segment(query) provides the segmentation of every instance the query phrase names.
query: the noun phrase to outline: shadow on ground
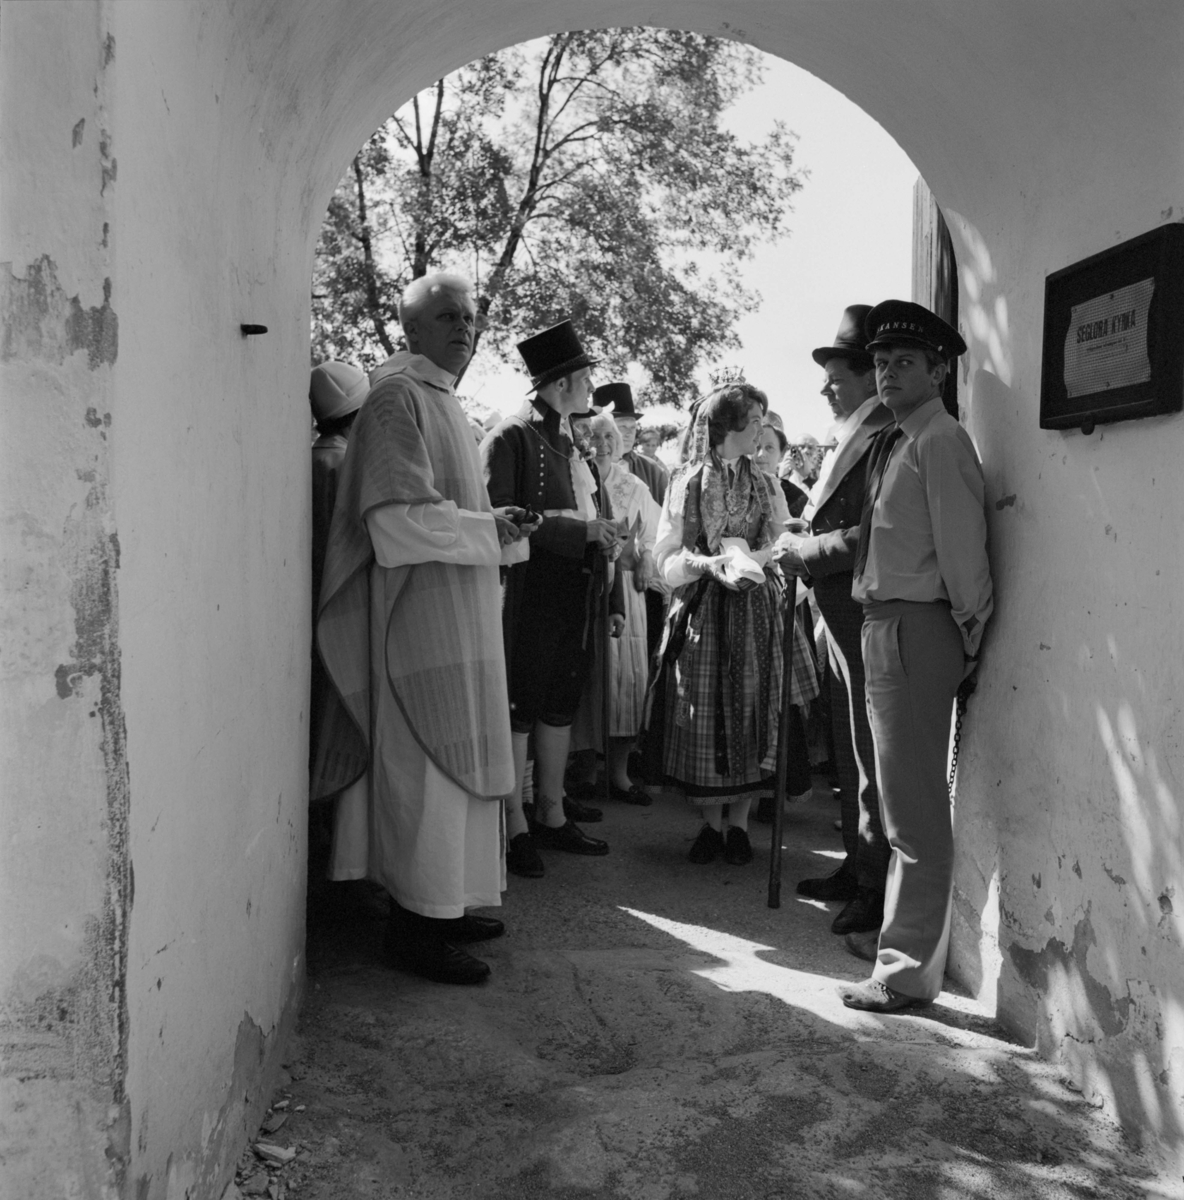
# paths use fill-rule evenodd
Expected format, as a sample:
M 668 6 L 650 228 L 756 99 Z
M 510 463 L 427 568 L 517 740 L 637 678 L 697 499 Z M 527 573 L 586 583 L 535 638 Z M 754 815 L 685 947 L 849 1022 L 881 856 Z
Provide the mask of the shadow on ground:
M 839 855 L 834 804 L 818 792 L 786 817 L 783 907 L 766 907 L 768 828 L 753 826 L 757 860 L 747 867 L 693 866 L 684 859 L 697 827 L 683 803 L 664 795 L 648 810 L 614 804 L 598 829 L 613 846 L 606 860 L 549 855 L 544 880 L 511 879 L 504 910 L 508 936 L 479 948 L 494 968 L 492 982 L 476 989 L 433 985 L 385 967 L 379 953 L 384 907 L 367 885 L 319 885 L 310 892 L 307 999 L 273 1119 L 287 1118 L 268 1140 L 298 1151 L 294 1160 L 270 1177 L 255 1165 L 239 1176 L 243 1191 L 320 1200 L 618 1200 L 713 1200 L 1045 1198 L 1178 1196 L 1164 1164 L 1141 1152 L 1032 1053 L 1008 1040 L 990 1017 L 952 984 L 932 1010 L 883 1018 L 843 1009 L 834 986 L 867 974 L 827 929 L 835 907 L 796 898 L 794 881 L 831 870 Z

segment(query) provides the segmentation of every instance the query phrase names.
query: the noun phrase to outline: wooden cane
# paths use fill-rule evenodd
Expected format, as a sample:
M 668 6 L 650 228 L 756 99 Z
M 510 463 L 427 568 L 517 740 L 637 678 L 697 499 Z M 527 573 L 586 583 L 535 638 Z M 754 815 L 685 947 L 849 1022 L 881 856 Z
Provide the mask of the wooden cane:
M 601 669 L 602 673 L 602 702 L 601 709 L 602 731 L 602 743 L 604 758 L 603 795 L 605 802 L 610 802 L 612 782 L 611 777 L 610 737 L 612 702 L 611 633 L 610 586 L 612 563 L 607 555 L 602 555 L 603 575 L 601 622 L 603 650 Z M 601 516 L 608 520 L 607 482 L 601 481 Z
M 782 856 L 783 808 L 786 800 L 788 767 L 790 719 L 792 700 L 792 666 L 797 600 L 797 578 L 788 574 L 785 592 L 786 611 L 783 622 L 782 656 L 783 670 L 780 702 L 779 725 L 772 832 L 767 904 L 770 909 L 780 908 Z

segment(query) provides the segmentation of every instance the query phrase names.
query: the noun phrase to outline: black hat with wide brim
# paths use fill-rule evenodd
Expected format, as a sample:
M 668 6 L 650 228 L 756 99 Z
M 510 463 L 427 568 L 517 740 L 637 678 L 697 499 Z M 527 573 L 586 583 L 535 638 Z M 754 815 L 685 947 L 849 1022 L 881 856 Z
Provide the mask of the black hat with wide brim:
M 533 391 L 585 367 L 593 366 L 595 361 L 584 352 L 570 320 L 566 320 L 516 344 L 530 377 Z
M 870 352 L 877 348 L 904 344 L 921 346 L 932 351 L 945 360 L 959 356 L 968 350 L 965 341 L 955 329 L 931 311 L 916 303 L 899 300 L 887 300 L 874 307 L 865 319 L 866 349 Z
M 872 310 L 872 306 L 859 304 L 846 307 L 832 346 L 815 348 L 812 353 L 813 360 L 820 366 L 825 367 L 826 362 L 834 358 L 867 357 L 865 325 L 867 316 Z
M 593 405 L 602 409 L 612 408 L 612 415 L 616 417 L 621 416 L 634 417 L 638 416 L 634 403 L 631 387 L 627 382 L 612 382 L 598 387 L 594 390 L 592 399 Z

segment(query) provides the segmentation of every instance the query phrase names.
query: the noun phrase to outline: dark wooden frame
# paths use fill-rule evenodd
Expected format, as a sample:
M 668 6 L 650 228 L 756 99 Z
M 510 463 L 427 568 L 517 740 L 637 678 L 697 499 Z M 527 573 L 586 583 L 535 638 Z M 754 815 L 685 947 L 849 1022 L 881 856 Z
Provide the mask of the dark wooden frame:
M 1099 424 L 1182 411 L 1184 407 L 1184 225 L 1171 223 L 1050 274 L 1046 279 L 1039 425 L 1044 429 L 1080 428 L 1087 435 Z M 1147 346 L 1151 380 L 1070 398 L 1064 380 L 1064 348 L 1073 306 L 1151 277 L 1156 283 L 1147 319 Z

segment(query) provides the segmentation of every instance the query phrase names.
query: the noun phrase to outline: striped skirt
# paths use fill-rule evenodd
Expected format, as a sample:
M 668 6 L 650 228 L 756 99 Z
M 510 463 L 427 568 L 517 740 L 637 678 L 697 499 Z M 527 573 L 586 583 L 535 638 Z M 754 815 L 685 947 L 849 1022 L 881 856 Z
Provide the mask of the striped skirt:
M 748 592 L 733 592 L 710 579 L 682 588 L 672 604 L 665 637 L 670 652 L 664 656 L 663 678 L 657 685 L 665 688 L 663 772 L 698 803 L 718 803 L 729 797 L 759 790 L 776 769 L 782 676 L 783 591 L 778 579 L 770 575 L 766 584 Z M 812 651 L 801 627 L 796 627 L 793 644 L 791 686 L 793 704 L 808 704 L 819 692 Z

